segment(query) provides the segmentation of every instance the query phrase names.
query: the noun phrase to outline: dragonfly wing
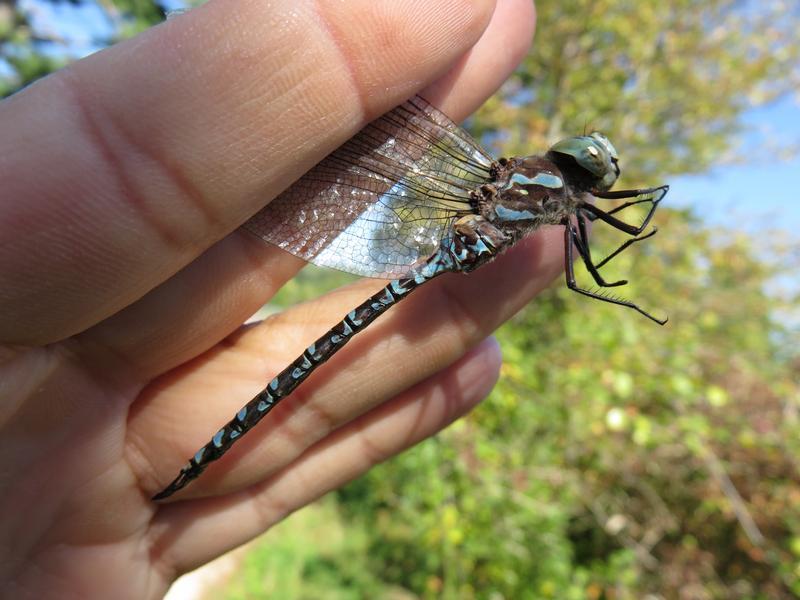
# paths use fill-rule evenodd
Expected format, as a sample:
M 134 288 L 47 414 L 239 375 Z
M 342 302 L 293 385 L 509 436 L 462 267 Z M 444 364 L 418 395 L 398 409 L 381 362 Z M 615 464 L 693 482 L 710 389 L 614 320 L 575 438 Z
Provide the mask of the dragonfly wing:
M 431 255 L 459 216 L 473 212 L 469 192 L 489 179 L 493 160 L 466 132 L 421 98 L 417 96 L 371 123 L 315 167 L 248 221 L 243 227 L 264 240 L 318 265 L 334 268 L 364 276 L 390 278 L 402 276 L 415 264 Z

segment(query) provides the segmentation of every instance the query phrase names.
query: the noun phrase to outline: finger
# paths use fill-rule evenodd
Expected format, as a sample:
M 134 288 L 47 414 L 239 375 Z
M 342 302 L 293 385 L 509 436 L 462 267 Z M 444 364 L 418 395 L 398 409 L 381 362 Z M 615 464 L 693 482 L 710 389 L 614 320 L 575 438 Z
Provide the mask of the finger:
M 486 340 L 449 369 L 421 383 L 400 396 L 373 410 L 321 441 L 268 480 L 238 494 L 221 499 L 199 500 L 161 508 L 154 522 L 154 549 L 161 563 L 178 573 L 188 571 L 259 534 L 295 510 L 364 473 L 375 465 L 434 434 L 465 413 L 486 396 L 496 381 L 500 364 L 500 353 L 495 340 Z
M 421 95 L 457 122 L 465 118 L 480 106 L 489 96 L 488 89 L 492 93 L 502 85 L 519 65 L 529 50 L 534 36 L 536 20 L 535 6 L 531 0 L 498 0 L 491 21 L 478 42 L 444 76 L 425 89 Z
M 489 265 L 469 275 L 447 275 L 425 285 L 370 326 L 321 367 L 222 458 L 209 466 L 202 477 L 181 492 L 181 498 L 221 494 L 253 484 L 294 460 L 307 447 L 339 427 L 454 362 L 547 285 L 560 268 L 550 257 L 563 254 L 555 248 L 545 249 L 547 240 L 556 243 L 563 237 L 556 228 L 523 241 Z M 374 291 L 380 282 L 364 281 L 327 295 L 319 300 L 295 307 L 229 338 L 226 344 L 162 378 L 135 404 L 128 426 L 129 455 L 143 487 L 155 492 L 174 476 L 180 466 L 276 374 L 333 324 Z
M 133 305 L 88 332 L 81 338 L 89 352 L 86 363 L 102 365 L 105 356 L 123 357 L 126 369 L 136 369 L 144 378 L 163 372 L 205 351 L 231 332 L 253 313 L 305 263 L 245 233 L 237 232 L 214 246 L 180 273 Z M 461 120 L 478 107 L 510 74 L 527 51 L 532 37 L 534 22 L 532 4 L 527 0 L 501 0 L 489 26 L 477 44 L 446 75 L 423 92 L 423 96 L 428 98 L 454 119 Z
M 399 2 L 282 0 L 268 3 L 233 0 L 226 2 L 213 1 L 133 39 L 78 62 L 11 98 L 0 107 L 0 155 L 0 187 L 7 202 L 0 203 L 0 270 L 4 284 L 0 299 L 0 340 L 26 344 L 56 341 L 111 315 L 162 282 L 235 227 L 360 128 L 367 120 L 391 108 L 443 73 L 451 62 L 477 41 L 493 9 L 493 0 L 403 0 Z

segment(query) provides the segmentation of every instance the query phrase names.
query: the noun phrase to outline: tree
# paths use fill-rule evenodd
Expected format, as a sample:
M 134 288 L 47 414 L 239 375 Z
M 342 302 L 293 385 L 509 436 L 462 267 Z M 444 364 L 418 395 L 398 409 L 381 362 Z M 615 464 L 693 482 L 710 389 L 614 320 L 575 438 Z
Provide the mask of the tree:
M 22 7 L 14 0 L 7 3 L 0 3 L 0 98 L 7 96 L 22 87 L 80 57 L 81 50 L 74 35 L 56 33 L 49 23 L 36 15 L 35 7 L 55 7 L 70 11 L 74 19 L 79 19 L 80 9 L 96 8 L 95 19 L 89 19 L 83 33 L 90 37 L 89 47 L 99 49 L 131 36 L 164 20 L 166 11 L 165 4 L 148 0 L 106 0 L 99 2 L 84 0 L 42 0 Z
M 475 131 L 497 141 L 506 154 L 524 154 L 589 127 L 610 133 L 616 146 L 630 155 L 624 165 L 625 183 L 660 180 L 667 174 L 703 172 L 726 157 L 733 146 L 743 112 L 797 90 L 800 83 L 800 5 L 778 0 L 755 2 L 736 0 L 648 0 L 636 2 L 625 0 L 537 1 L 538 19 L 535 45 L 517 73 L 474 119 Z

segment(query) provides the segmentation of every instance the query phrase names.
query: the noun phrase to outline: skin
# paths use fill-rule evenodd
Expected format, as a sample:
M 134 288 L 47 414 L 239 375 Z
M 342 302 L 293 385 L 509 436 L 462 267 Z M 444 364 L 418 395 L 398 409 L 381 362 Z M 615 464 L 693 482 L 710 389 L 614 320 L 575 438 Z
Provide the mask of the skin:
M 501 363 L 496 343 L 485 338 L 558 275 L 563 260 L 559 230 L 541 231 L 472 276 L 448 275 L 428 284 L 359 335 L 202 477 L 164 504 L 150 500 L 214 431 L 291 359 L 384 282 L 363 281 L 245 328 L 241 324 L 302 268 L 303 262 L 236 229 L 242 222 L 371 119 L 418 92 L 456 120 L 464 118 L 501 84 L 528 49 L 535 18 L 530 0 L 405 0 L 392 2 L 317 0 L 212 0 L 207 5 L 54 74 L 0 104 L 0 337 L 0 453 L 1 575 L 5 592 L 16 598 L 159 598 L 176 577 L 251 539 L 297 509 L 437 431 L 470 410 L 493 387 Z

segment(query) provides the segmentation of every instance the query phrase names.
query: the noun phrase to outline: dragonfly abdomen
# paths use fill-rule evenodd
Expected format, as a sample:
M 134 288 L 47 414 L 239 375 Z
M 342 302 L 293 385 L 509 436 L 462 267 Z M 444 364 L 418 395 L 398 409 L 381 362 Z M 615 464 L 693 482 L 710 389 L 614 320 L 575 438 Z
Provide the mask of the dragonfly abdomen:
M 252 428 L 282 400 L 290 395 L 317 367 L 329 359 L 357 333 L 365 328 L 387 310 L 426 282 L 444 273 L 453 271 L 468 272 L 496 256 L 511 240 L 482 217 L 471 215 L 461 219 L 454 224 L 454 237 L 442 241 L 440 249 L 423 264 L 413 269 L 408 277 L 394 280 L 352 310 L 336 325 L 312 344 L 255 396 L 193 456 L 175 479 L 152 499 L 158 500 L 168 497 L 199 476 L 209 464 L 219 458 L 232 447 L 235 442 Z
M 255 396 L 194 455 L 172 483 L 153 497 L 154 501 L 166 498 L 182 488 L 201 474 L 210 463 L 218 459 L 230 449 L 236 441 L 252 428 L 282 400 L 288 396 L 320 365 L 327 361 L 357 333 L 364 329 L 386 310 L 404 298 L 423 283 L 443 272 L 442 269 L 424 268 L 410 277 L 395 280 L 351 311 L 336 325 L 307 348 L 302 354 L 271 380 L 269 384 Z

